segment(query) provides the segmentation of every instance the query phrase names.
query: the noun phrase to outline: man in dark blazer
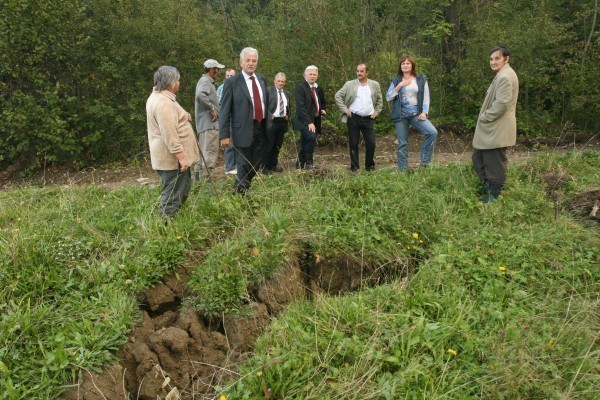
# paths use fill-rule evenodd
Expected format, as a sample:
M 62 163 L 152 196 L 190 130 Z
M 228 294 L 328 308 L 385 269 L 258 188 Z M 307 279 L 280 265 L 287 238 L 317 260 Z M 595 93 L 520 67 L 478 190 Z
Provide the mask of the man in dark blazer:
M 242 50 L 240 54 L 240 64 L 242 72 L 228 79 L 224 83 L 219 120 L 219 135 L 221 144 L 224 148 L 233 145 L 237 152 L 237 176 L 234 188 L 235 193 L 244 193 L 249 189 L 252 178 L 256 175 L 256 171 L 263 162 L 264 149 L 266 145 L 267 90 L 266 81 L 263 75 L 255 73 L 258 62 L 258 53 L 256 49 L 248 47 Z
M 283 143 L 285 134 L 288 130 L 288 123 L 290 115 L 290 95 L 288 91 L 284 89 L 286 82 L 286 75 L 282 72 L 275 74 L 274 85 L 267 88 L 268 107 L 267 130 L 267 144 L 265 152 L 263 173 L 268 175 L 272 172 L 282 172 L 282 168 L 278 163 L 278 156 Z
M 318 69 L 315 65 L 311 65 L 305 68 L 304 76 L 305 80 L 296 87 L 295 93 L 296 111 L 294 123 L 294 128 L 301 131 L 301 145 L 296 166 L 297 168 L 311 170 L 315 169 L 313 162 L 313 158 L 314 148 L 316 144 L 317 135 L 321 133 L 321 118 L 326 115 L 326 106 L 323 89 L 317 85 Z

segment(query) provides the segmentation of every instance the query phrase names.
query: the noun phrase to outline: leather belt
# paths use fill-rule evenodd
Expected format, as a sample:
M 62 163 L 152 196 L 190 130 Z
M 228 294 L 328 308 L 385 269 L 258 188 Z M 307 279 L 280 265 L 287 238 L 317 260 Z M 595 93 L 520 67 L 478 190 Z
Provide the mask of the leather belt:
M 357 118 L 365 120 L 366 119 L 370 120 L 373 119 L 369 116 L 363 116 L 353 113 L 351 114 L 353 118 Z

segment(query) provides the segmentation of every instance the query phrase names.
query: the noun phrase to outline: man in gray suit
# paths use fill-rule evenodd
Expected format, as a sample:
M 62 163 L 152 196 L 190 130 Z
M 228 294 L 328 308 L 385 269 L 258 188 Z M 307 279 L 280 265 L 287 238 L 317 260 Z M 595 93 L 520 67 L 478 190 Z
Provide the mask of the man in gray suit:
M 473 140 L 473 149 L 472 160 L 474 168 L 482 184 L 479 192 L 482 196 L 482 202 L 487 203 L 495 200 L 500 194 L 506 179 L 507 157 L 506 153 L 507 147 L 516 145 L 516 107 L 519 89 L 518 77 L 509 64 L 510 53 L 507 47 L 495 46 L 489 53 L 490 66 L 496 75 L 489 87 L 479 115 Z
M 250 46 L 242 50 L 240 54 L 240 64 L 242 72 L 226 80 L 224 84 L 219 117 L 219 137 L 223 147 L 233 145 L 237 151 L 238 158 L 237 163 L 237 176 L 233 192 L 244 194 L 249 188 L 258 168 L 262 163 L 266 142 L 267 92 L 265 77 L 255 72 L 258 64 L 258 51 Z
M 341 89 L 336 93 L 335 98 L 336 104 L 342 113 L 341 119 L 343 123 L 347 123 L 351 164 L 351 171 L 357 171 L 359 167 L 358 147 L 361 131 L 364 139 L 366 148 L 365 161 L 365 169 L 369 171 L 373 170 L 375 166 L 374 157 L 376 144 L 375 139 L 374 121 L 382 110 L 383 104 L 382 94 L 379 83 L 373 80 L 368 79 L 368 67 L 364 64 L 358 64 L 356 72 L 357 76 L 356 80 L 347 81 Z
M 268 98 L 267 138 L 267 144 L 265 152 L 263 174 L 267 175 L 274 171 L 279 172 L 283 171 L 282 167 L 278 164 L 278 156 L 283 143 L 285 134 L 288 130 L 288 123 L 290 115 L 290 95 L 288 91 L 284 89 L 286 82 L 286 75 L 282 72 L 275 74 L 274 85 L 267 88 Z
M 219 102 L 217 97 L 217 93 L 214 82 L 220 71 L 225 66 L 212 59 L 207 59 L 204 64 L 204 73 L 197 83 L 195 93 L 195 111 L 196 129 L 198 133 L 199 142 L 202 153 L 202 161 L 197 165 L 195 170 L 196 180 L 200 179 L 200 169 L 214 168 L 219 154 L 218 127 Z

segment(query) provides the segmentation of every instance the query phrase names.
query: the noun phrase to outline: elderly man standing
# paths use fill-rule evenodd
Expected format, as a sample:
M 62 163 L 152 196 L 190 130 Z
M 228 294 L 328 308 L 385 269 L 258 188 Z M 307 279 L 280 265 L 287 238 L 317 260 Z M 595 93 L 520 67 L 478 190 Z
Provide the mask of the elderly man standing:
M 349 142 L 349 148 L 352 172 L 359 170 L 359 159 L 358 148 L 361 131 L 364 139 L 366 148 L 365 161 L 365 169 L 369 171 L 373 170 L 375 166 L 374 157 L 376 144 L 375 139 L 374 121 L 381 111 L 383 106 L 383 98 L 379 83 L 373 80 L 368 79 L 368 67 L 364 64 L 359 64 L 356 71 L 357 79 L 346 82 L 342 88 L 336 93 L 335 98 L 336 104 L 342 113 L 341 119 L 343 123 L 347 123 Z
M 266 132 L 267 89 L 265 77 L 256 73 L 258 62 L 258 51 L 250 46 L 242 50 L 240 54 L 240 64 L 242 72 L 226 80 L 224 84 L 219 117 L 219 135 L 222 147 L 233 145 L 237 153 L 237 176 L 233 192 L 242 194 L 246 193 L 262 161 L 267 140 Z
M 195 93 L 195 112 L 196 128 L 202 153 L 203 159 L 196 169 L 195 173 L 197 181 L 200 177 L 200 169 L 214 168 L 219 155 L 218 123 L 219 103 L 214 81 L 220 72 L 220 68 L 224 68 L 224 66 L 213 59 L 209 59 L 204 62 L 204 73 L 197 83 Z
M 162 190 L 159 207 L 160 215 L 166 219 L 173 217 L 185 202 L 188 196 L 191 186 L 190 166 L 199 160 L 198 146 L 191 124 L 191 115 L 182 108 L 176 101 L 176 94 L 179 90 L 179 71 L 173 66 L 162 66 L 154 74 L 154 88 L 146 103 L 148 138 L 152 168 L 158 172 L 162 183 Z
M 495 76 L 489 87 L 478 118 L 473 141 L 473 149 L 472 160 L 474 168 L 482 184 L 479 191 L 482 196 L 482 202 L 487 203 L 496 200 L 504 186 L 506 178 L 507 158 L 506 152 L 507 147 L 516 145 L 516 107 L 519 89 L 518 77 L 509 64 L 510 53 L 507 47 L 495 46 L 489 53 L 490 66 Z
M 316 82 L 319 76 L 318 69 L 315 65 L 311 65 L 305 68 L 304 75 L 304 82 L 299 83 L 296 88 L 295 93 L 296 110 L 294 124 L 294 128 L 301 131 L 301 145 L 296 166 L 299 169 L 314 170 L 313 155 L 317 139 L 317 135 L 321 133 L 321 118 L 326 115 L 326 106 L 323 89 Z
M 288 124 L 290 113 L 290 93 L 284 89 L 286 82 L 286 75 L 282 72 L 275 74 L 274 85 L 267 88 L 268 96 L 267 140 L 267 145 L 265 150 L 263 174 L 269 175 L 272 171 L 279 172 L 283 171 L 282 167 L 278 164 L 278 158 L 281 147 L 283 143 L 285 134 L 288 130 Z

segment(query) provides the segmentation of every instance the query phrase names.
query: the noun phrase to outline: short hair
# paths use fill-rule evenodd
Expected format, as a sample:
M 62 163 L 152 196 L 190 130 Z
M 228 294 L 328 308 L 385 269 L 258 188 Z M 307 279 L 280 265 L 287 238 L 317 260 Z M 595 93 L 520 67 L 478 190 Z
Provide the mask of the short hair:
M 370 71 L 369 70 L 369 68 L 367 64 L 365 63 L 359 63 L 357 66 L 357 70 L 360 65 L 364 65 L 365 67 L 366 72 Z
M 510 56 L 510 52 L 508 48 L 504 46 L 496 45 L 490 50 L 489 55 L 493 54 L 495 52 L 500 51 L 503 57 L 505 58 L 509 56 Z
M 309 70 L 316 70 L 318 74 L 318 67 L 314 65 L 310 65 L 306 67 L 304 73 L 305 75 L 308 71 Z
M 180 72 L 175 67 L 169 66 L 160 66 L 154 75 L 154 83 L 156 91 L 161 91 L 173 87 L 180 77 Z
M 279 72 L 275 75 L 274 79 L 281 78 L 286 79 L 286 77 L 285 73 L 281 72 Z
M 246 54 L 251 54 L 256 56 L 256 57 L 258 61 L 258 52 L 255 48 L 249 47 L 245 47 L 240 53 L 240 61 L 243 61 L 245 53 Z
M 416 63 L 415 59 L 412 56 L 408 55 L 404 55 L 400 60 L 398 68 L 398 75 L 403 75 L 403 73 L 401 67 L 402 63 L 407 60 L 411 63 L 412 66 L 411 73 L 412 74 L 416 76 Z
M 233 68 L 230 68 L 226 69 L 225 73 L 226 71 L 226 73 L 232 71 L 235 73 L 236 73 L 236 70 Z

